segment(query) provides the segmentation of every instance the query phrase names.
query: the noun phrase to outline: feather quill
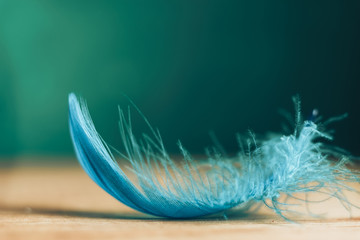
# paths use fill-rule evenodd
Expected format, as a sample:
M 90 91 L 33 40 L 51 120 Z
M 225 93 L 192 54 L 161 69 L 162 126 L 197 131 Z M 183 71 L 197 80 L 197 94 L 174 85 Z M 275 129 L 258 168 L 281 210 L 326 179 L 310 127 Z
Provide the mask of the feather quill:
M 323 138 L 331 139 L 330 134 L 319 130 L 319 126 L 315 120 L 302 122 L 300 112 L 300 101 L 295 100 L 297 106 L 295 129 L 294 133 L 287 136 L 277 135 L 267 140 L 257 143 L 253 134 L 247 142 L 247 150 L 240 151 L 236 158 L 230 159 L 225 158 L 215 150 L 215 154 L 208 154 L 208 159 L 203 162 L 193 161 L 191 155 L 178 143 L 183 157 L 182 165 L 177 163 L 171 159 L 165 148 L 159 132 L 154 130 L 148 123 L 153 136 L 144 135 L 140 140 L 136 139 L 132 131 L 130 115 L 126 117 L 123 110 L 119 108 L 120 118 L 120 132 L 125 151 L 121 156 L 129 161 L 137 180 L 133 182 L 118 164 L 105 142 L 97 132 L 92 121 L 84 99 L 79 101 L 73 92 L 69 96 L 69 119 L 70 131 L 77 158 L 83 168 L 92 180 L 117 200 L 138 211 L 156 216 L 172 218 L 193 218 L 218 213 L 237 206 L 247 206 L 257 202 L 262 202 L 284 218 L 289 206 L 286 201 L 280 201 L 282 195 L 299 200 L 294 194 L 299 193 L 305 193 L 317 191 L 340 200 L 346 208 L 350 208 L 354 204 L 348 201 L 344 195 L 345 190 L 356 191 L 346 184 L 353 182 L 359 182 L 359 174 L 354 170 L 350 170 L 345 166 L 350 162 L 345 156 L 337 162 L 330 161 L 327 154 L 333 152 L 326 149 L 318 139 Z

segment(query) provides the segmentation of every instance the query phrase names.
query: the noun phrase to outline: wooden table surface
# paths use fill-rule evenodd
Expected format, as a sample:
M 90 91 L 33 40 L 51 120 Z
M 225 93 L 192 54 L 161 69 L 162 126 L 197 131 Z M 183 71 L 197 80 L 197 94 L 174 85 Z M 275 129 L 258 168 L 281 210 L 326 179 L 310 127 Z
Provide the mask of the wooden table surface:
M 60 161 L 56 164 L 50 163 L 56 161 L 50 161 L 34 164 L 28 160 L 26 164 L 16 161 L 10 166 L 0 167 L 0 240 L 15 239 L 175 239 L 247 239 L 318 239 L 355 239 L 360 240 L 360 210 L 354 208 L 351 215 L 336 201 L 323 202 L 314 206 L 314 210 L 319 213 L 328 213 L 323 218 L 301 217 L 296 217 L 297 224 L 287 222 L 264 207 L 254 214 L 232 210 L 227 213 L 229 219 L 225 219 L 222 215 L 199 219 L 189 220 L 174 220 L 155 218 L 135 211 L 118 202 L 93 183 L 76 162 L 76 159 Z M 359 195 L 352 195 L 348 197 L 360 206 L 360 200 Z

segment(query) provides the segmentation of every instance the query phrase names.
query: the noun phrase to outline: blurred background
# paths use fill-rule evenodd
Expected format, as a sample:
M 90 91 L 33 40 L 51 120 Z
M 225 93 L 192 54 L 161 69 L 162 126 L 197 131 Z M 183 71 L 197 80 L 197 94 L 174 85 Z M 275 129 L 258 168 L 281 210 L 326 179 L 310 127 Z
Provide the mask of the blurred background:
M 68 128 L 68 114 L 67 97 L 70 92 L 75 92 L 86 99 L 97 130 L 108 143 L 116 147 L 120 145 L 117 106 L 127 107 L 129 103 L 124 94 L 130 97 L 154 126 L 159 128 L 169 152 L 179 154 L 176 143 L 179 138 L 190 152 L 201 154 L 211 143 L 208 131 L 213 131 L 228 152 L 237 151 L 235 132 L 243 133 L 250 129 L 256 133 L 263 134 L 269 131 L 280 131 L 283 118 L 277 113 L 280 108 L 293 110 L 291 96 L 298 93 L 302 99 L 304 116 L 308 116 L 315 107 L 325 118 L 348 112 L 350 117 L 333 125 L 336 130 L 334 143 L 360 156 L 360 110 L 359 106 L 360 54 L 360 1 L 257 1 L 181 0 L 176 1 L 160 0 L 144 1 L 128 0 L 80 1 L 30 0 L 1 0 L 0 5 L 0 157 L 4 159 L 18 156 L 33 155 L 74 156 Z M 141 117 L 133 111 L 133 125 L 137 134 L 147 130 Z

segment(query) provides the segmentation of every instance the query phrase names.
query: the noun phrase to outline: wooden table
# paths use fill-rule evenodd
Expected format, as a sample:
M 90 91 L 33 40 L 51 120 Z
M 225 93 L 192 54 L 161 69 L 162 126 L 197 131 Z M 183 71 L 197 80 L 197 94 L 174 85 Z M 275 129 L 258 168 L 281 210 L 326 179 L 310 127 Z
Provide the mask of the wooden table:
M 0 168 L 0 240 L 15 239 L 175 239 L 251 239 L 327 239 L 360 239 L 360 211 L 355 208 L 350 219 L 349 214 L 337 201 L 328 201 L 316 205 L 315 210 L 319 212 L 328 212 L 327 216 L 319 219 L 308 217 L 296 217 L 297 224 L 287 222 L 263 207 L 259 212 L 252 214 L 246 214 L 235 210 L 229 211 L 227 221 L 221 215 L 201 219 L 187 220 L 174 220 L 155 218 L 135 211 L 121 204 L 106 193 L 90 180 L 74 159 L 59 159 L 55 161 L 51 160 L 39 162 L 29 159 L 25 161 L 14 161 L 11 165 Z M 360 205 L 360 195 L 349 196 L 353 201 Z

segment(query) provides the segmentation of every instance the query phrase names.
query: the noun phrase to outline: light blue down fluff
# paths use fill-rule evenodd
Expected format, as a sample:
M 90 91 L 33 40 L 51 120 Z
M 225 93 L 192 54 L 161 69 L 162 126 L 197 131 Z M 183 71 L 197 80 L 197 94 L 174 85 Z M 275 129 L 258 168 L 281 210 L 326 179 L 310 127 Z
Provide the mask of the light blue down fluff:
M 281 194 L 300 200 L 292 194 L 318 191 L 331 197 L 337 197 L 347 209 L 353 204 L 346 200 L 343 194 L 343 190 L 354 190 L 346 185 L 349 182 L 358 182 L 359 178 L 356 172 L 348 170 L 345 165 L 348 161 L 344 158 L 335 163 L 327 159 L 326 150 L 316 138 L 331 138 L 330 136 L 318 130 L 318 126 L 312 121 L 306 121 L 300 124 L 300 118 L 298 118 L 294 133 L 288 136 L 274 136 L 269 140 L 256 143 L 254 138 L 247 142 L 246 150 L 242 150 L 236 158 L 226 159 L 217 153 L 208 156 L 208 160 L 200 162 L 192 161 L 191 157 L 179 142 L 179 147 L 183 155 L 183 161 L 179 162 L 171 160 L 165 149 L 159 133 L 150 127 L 153 137 L 145 135 L 138 141 L 133 134 L 130 118 L 125 116 L 120 108 L 120 132 L 125 151 L 121 156 L 131 163 L 131 170 L 137 178 L 132 182 L 117 163 L 109 148 L 96 130 L 94 126 L 84 100 L 78 100 L 74 94 L 69 94 L 69 120 L 71 136 L 79 162 L 91 179 L 112 196 L 126 205 L 141 212 L 157 216 L 173 218 L 189 218 L 202 216 L 220 212 L 235 207 L 261 201 L 282 216 L 288 209 L 286 202 L 279 201 Z

